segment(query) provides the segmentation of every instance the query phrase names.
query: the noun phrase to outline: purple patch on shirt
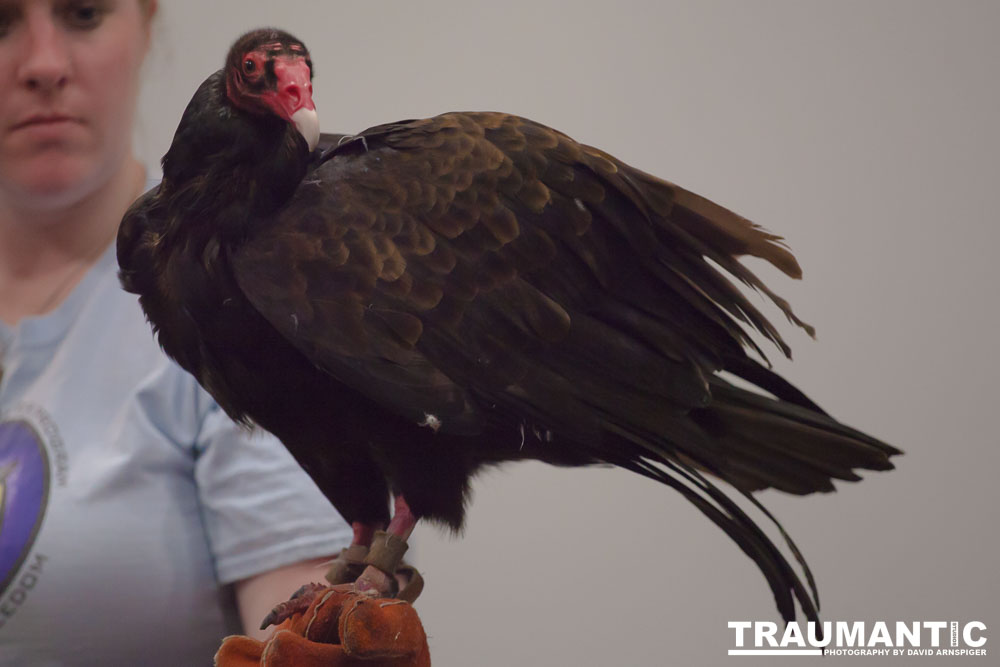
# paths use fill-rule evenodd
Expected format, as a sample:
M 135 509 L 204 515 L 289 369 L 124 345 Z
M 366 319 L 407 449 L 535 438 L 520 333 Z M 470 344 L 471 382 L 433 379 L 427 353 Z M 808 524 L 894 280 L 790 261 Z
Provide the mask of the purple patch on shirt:
M 45 448 L 40 438 L 30 425 L 21 421 L 0 423 L 0 598 L 4 594 L 30 551 L 41 524 L 47 503 L 49 487 L 49 464 Z

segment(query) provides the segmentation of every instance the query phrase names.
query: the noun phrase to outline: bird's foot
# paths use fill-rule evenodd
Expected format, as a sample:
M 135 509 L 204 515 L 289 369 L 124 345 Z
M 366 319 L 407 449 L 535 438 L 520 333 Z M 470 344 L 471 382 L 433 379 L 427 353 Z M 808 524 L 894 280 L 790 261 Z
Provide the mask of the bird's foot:
M 370 548 L 366 545 L 355 543 L 341 551 L 337 558 L 333 561 L 324 576 L 329 583 L 335 585 L 355 582 L 359 578 L 366 568 L 365 560 Z
M 302 586 L 286 601 L 275 606 L 264 619 L 260 627 L 261 631 L 272 624 L 277 625 L 295 614 L 305 611 L 313 601 L 318 593 L 327 589 L 325 585 L 317 583 L 310 583 Z
M 412 602 L 421 592 L 423 585 L 422 576 L 413 566 L 401 561 L 395 567 L 394 574 L 390 576 L 376 565 L 370 565 L 367 559 L 369 552 L 369 546 L 354 544 L 342 550 L 340 554 L 331 564 L 324 577 L 334 588 L 339 589 L 346 584 L 356 592 L 379 597 L 395 597 Z
M 422 576 L 414 567 L 402 562 L 402 557 L 407 548 L 406 542 L 398 537 L 379 531 L 375 536 L 371 548 L 356 544 L 343 550 L 325 575 L 331 585 L 312 583 L 302 586 L 286 601 L 275 606 L 264 619 L 261 626 L 262 630 L 273 624 L 278 625 L 298 613 L 304 612 L 318 595 L 334 590 L 343 593 L 359 593 L 374 598 L 391 597 L 411 603 L 421 594 L 424 584 Z M 361 570 L 361 575 L 347 578 L 350 572 Z M 393 574 L 389 574 L 384 570 L 391 569 Z
M 394 576 L 388 574 L 375 566 L 369 565 L 365 569 L 355 582 L 355 588 L 357 592 L 369 595 L 373 597 L 394 597 L 399 590 L 399 586 Z
M 377 531 L 365 559 L 366 567 L 355 583 L 355 588 L 358 592 L 378 597 L 393 597 L 410 602 L 415 600 L 423 589 L 423 578 L 415 568 L 402 562 L 403 555 L 408 548 L 405 538 L 384 531 Z

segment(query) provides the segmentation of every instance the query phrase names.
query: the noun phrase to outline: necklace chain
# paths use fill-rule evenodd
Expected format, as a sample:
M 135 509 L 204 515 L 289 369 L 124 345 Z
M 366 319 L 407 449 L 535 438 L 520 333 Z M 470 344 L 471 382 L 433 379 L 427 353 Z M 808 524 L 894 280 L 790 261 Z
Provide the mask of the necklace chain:
M 47 313 L 49 309 L 58 304 L 64 292 L 71 291 L 70 286 L 75 284 L 77 280 L 91 265 L 97 255 L 92 253 L 77 266 L 63 279 L 58 283 L 55 289 L 41 304 L 37 309 L 36 314 L 39 315 Z
M 60 303 L 61 299 L 67 295 L 77 283 L 81 276 L 89 270 L 107 247 L 107 243 L 101 243 L 82 260 L 80 261 L 79 266 L 73 268 L 65 278 L 60 279 L 55 288 L 37 308 L 33 309 L 35 315 L 43 315 Z M 4 372 L 3 356 L 6 351 L 5 347 L 0 347 L 0 383 L 2 383 Z

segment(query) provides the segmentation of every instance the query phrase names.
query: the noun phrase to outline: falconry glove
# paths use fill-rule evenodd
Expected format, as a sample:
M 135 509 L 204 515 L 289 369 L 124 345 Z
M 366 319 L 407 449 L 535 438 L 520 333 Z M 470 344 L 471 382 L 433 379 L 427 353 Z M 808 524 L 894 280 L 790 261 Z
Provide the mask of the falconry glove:
M 215 667 L 363 667 L 430 667 L 430 659 L 426 636 L 416 611 L 407 601 L 389 598 L 377 598 L 327 587 L 318 590 L 310 605 L 302 612 L 294 614 L 281 623 L 268 641 L 259 641 L 246 636 L 230 636 L 225 639 L 215 657 Z

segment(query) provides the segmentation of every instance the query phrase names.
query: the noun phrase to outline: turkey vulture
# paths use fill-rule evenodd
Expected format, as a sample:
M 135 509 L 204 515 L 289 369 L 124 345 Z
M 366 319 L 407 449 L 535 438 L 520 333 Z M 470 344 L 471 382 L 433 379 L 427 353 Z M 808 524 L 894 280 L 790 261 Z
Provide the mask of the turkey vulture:
M 471 476 L 486 466 L 527 458 L 564 466 L 614 464 L 674 488 L 728 534 L 762 568 L 784 619 L 794 619 L 796 598 L 808 618 L 816 620 L 816 588 L 796 546 L 781 532 L 806 574 L 808 589 L 777 547 L 713 478 L 722 480 L 763 511 L 750 493 L 768 487 L 799 494 L 833 490 L 832 478 L 856 481 L 855 468 L 887 470 L 897 449 L 836 421 L 769 367 L 750 330 L 790 353 L 778 330 L 735 288 L 732 278 L 765 294 L 798 326 L 811 330 L 737 258 L 759 256 L 795 279 L 801 269 L 780 238 L 718 205 L 525 118 L 499 113 L 456 113 L 380 125 L 317 149 L 320 138 L 311 96 L 312 64 L 304 44 L 282 30 L 266 29 L 245 34 L 231 48 L 223 68 L 206 79 L 187 106 L 163 164 L 163 182 L 130 207 L 116 240 L 121 282 L 138 296 L 165 352 L 196 377 L 233 419 L 274 432 L 355 530 L 357 547 L 370 545 L 375 530 L 398 547 L 421 517 L 460 529 Z M 374 567 L 357 580 L 360 588 L 387 586 Z M 396 559 L 368 559 L 391 573 Z M 396 512 L 390 523 L 389 494 L 396 497 Z

